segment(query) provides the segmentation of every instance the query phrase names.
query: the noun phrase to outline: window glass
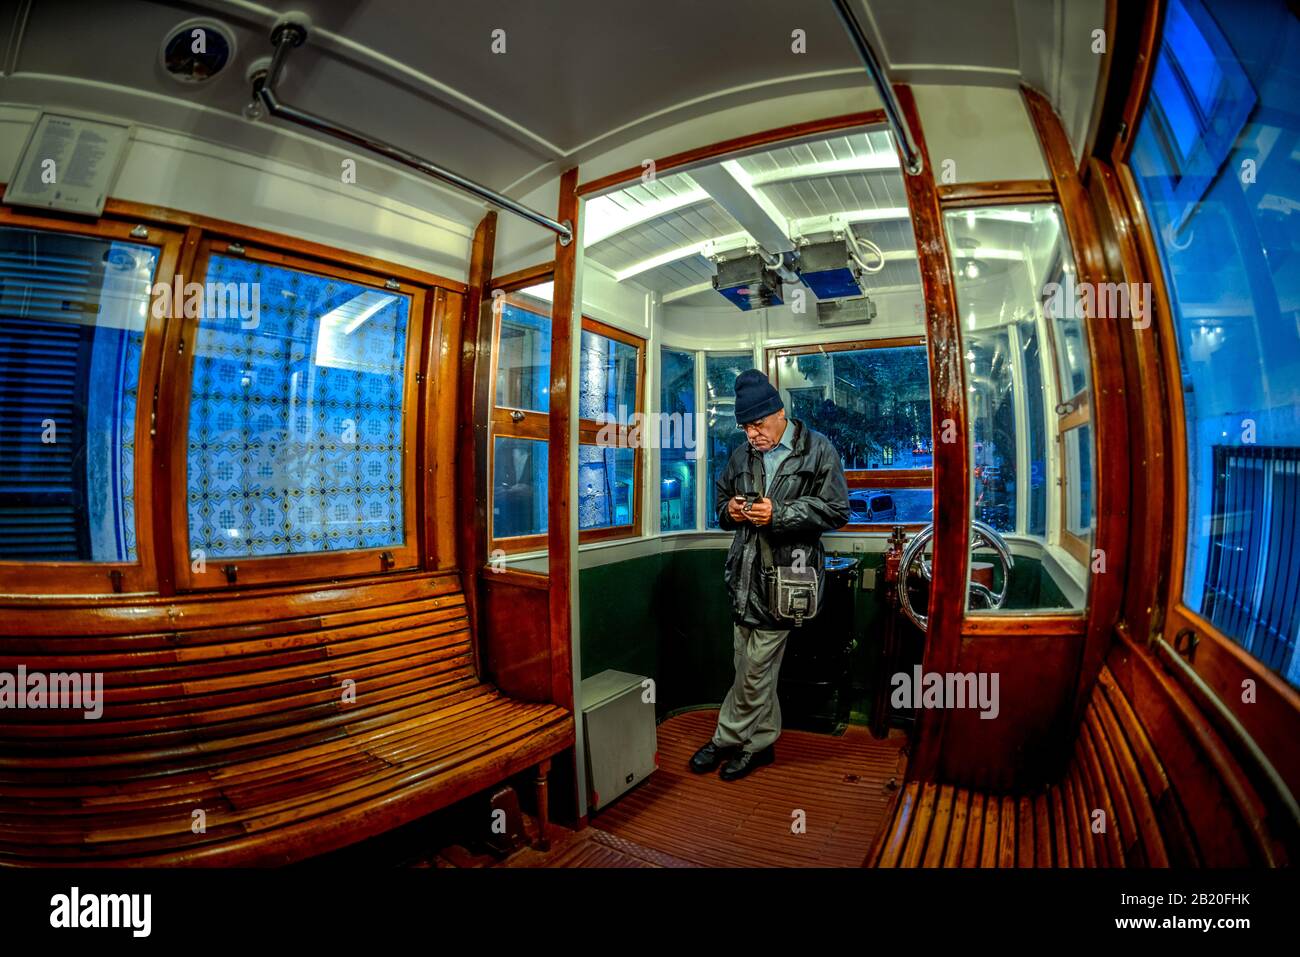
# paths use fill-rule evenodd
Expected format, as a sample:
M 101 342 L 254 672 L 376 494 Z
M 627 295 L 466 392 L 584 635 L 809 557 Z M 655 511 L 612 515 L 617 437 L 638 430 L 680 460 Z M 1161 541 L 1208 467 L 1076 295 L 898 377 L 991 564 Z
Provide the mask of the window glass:
M 492 538 L 504 538 L 545 533 L 547 529 L 547 475 L 548 443 L 538 440 L 496 436 L 493 455 Z
M 848 493 L 850 513 L 848 524 L 930 524 L 933 520 L 933 493 L 931 488 L 849 488 Z
M 994 551 L 978 547 L 971 561 L 971 580 L 1007 597 L 1001 611 L 1016 612 L 1084 607 L 1089 569 L 1092 503 L 1092 433 L 1085 419 L 1090 403 L 1067 406 L 1068 401 L 1089 388 L 1090 362 L 1083 324 L 1088 297 L 1077 283 L 1072 253 L 1058 208 L 1051 203 L 1002 207 L 976 207 L 945 212 L 945 223 L 954 257 L 970 430 L 972 516 L 1004 538 L 1033 538 L 1014 551 L 1009 582 Z M 975 588 L 970 611 L 989 611 L 984 594 Z
M 497 361 L 496 403 L 498 407 L 546 413 L 549 409 L 549 396 L 551 353 L 551 321 L 548 315 L 526 309 L 507 301 L 501 308 Z
M 578 451 L 578 514 L 580 530 L 633 525 L 635 449 L 581 445 Z
M 36 230 L 0 227 L 0 560 L 130 562 L 137 560 L 135 497 L 135 426 L 142 347 L 159 251 L 149 246 Z
M 746 352 L 731 354 L 706 354 L 706 417 L 709 479 L 708 492 L 708 527 L 718 528 L 718 521 L 713 509 L 714 488 L 725 470 L 730 454 L 746 440 L 735 419 L 735 379 L 743 372 L 754 367 L 752 353 Z
M 1014 532 L 1016 528 L 1017 461 L 1015 399 L 1009 338 L 1005 328 L 970 331 L 964 338 L 970 428 L 972 432 L 972 516 L 1000 532 Z
M 1089 426 L 1084 425 L 1064 433 L 1063 440 L 1065 444 L 1064 466 L 1066 490 L 1067 528 L 1075 535 L 1086 540 L 1091 536 L 1093 523 L 1092 518 L 1091 446 Z
M 403 404 L 409 297 L 336 279 L 238 257 L 211 255 L 205 284 L 209 293 L 196 338 L 188 423 L 187 472 L 189 547 L 209 559 L 230 556 L 272 556 L 395 546 L 405 542 L 403 486 Z
M 932 464 L 931 417 L 927 353 L 923 345 L 781 355 L 777 356 L 777 379 L 788 414 L 826 435 L 840 454 L 845 470 L 930 468 Z
M 638 349 L 630 344 L 583 330 L 581 339 L 579 418 L 627 425 L 636 409 L 638 362 Z M 549 377 L 549 366 L 545 372 Z
M 1300 130 L 1295 104 L 1295 64 L 1300 62 L 1300 22 L 1284 0 L 1266 0 L 1244 5 L 1223 0 L 1170 0 L 1156 66 L 1158 78 L 1136 129 L 1130 161 L 1158 253 L 1171 308 L 1181 374 L 1187 456 L 1187 536 L 1182 601 L 1292 684 L 1300 687 L 1300 584 L 1300 508 L 1296 474 L 1300 426 L 1300 231 L 1294 226 L 1300 202 L 1300 169 L 1293 147 Z M 1185 115 L 1188 103 L 1214 104 L 1206 122 L 1190 125 Z
M 695 413 L 695 385 L 696 363 L 695 354 L 663 349 L 661 355 L 660 411 L 663 415 L 660 440 L 660 531 L 677 531 L 696 528 L 696 484 L 698 443 L 704 438 L 696 434 Z
M 1018 470 L 1019 484 L 1025 488 L 1022 498 L 1027 504 L 1023 530 L 1030 535 L 1045 537 L 1047 528 L 1047 448 L 1043 359 L 1038 324 L 1032 315 L 1015 323 L 1011 330 L 1012 340 L 1018 344 L 1019 358 L 1012 366 L 1022 371 L 1023 416 L 1018 415 L 1018 421 L 1023 421 L 1027 442 L 1028 469 Z

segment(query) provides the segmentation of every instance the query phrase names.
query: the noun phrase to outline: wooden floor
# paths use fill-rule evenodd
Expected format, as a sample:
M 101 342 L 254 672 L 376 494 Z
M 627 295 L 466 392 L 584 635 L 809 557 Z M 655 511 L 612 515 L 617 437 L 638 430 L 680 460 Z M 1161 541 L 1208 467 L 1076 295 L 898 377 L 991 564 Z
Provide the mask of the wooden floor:
M 776 761 L 735 782 L 725 782 L 715 773 L 695 775 L 686 767 L 691 756 L 714 732 L 718 710 L 710 709 L 676 715 L 657 726 L 660 767 L 651 777 L 589 819 L 589 825 L 577 832 L 552 822 L 548 830 L 551 846 L 546 853 L 524 846 L 503 859 L 480 846 L 455 843 L 455 836 L 474 832 L 482 804 L 434 815 L 356 847 L 317 860 L 318 865 L 461 868 L 760 867 L 861 867 L 876 833 L 883 827 L 893 781 L 901 785 L 906 764 L 904 732 L 895 730 L 887 740 L 874 740 L 863 726 L 850 725 L 842 737 L 785 729 L 776 745 Z M 525 814 L 525 830 L 530 841 L 536 832 L 536 820 Z M 802 811 L 803 833 L 792 831 L 796 811 Z
M 717 774 L 695 775 L 686 767 L 691 755 L 710 738 L 716 725 L 717 709 L 688 712 L 668 719 L 658 726 L 659 771 L 590 819 L 590 828 L 699 866 L 860 866 L 885 818 L 891 779 L 901 785 L 906 759 L 901 750 L 907 736 L 896 730 L 887 740 L 876 740 L 861 726 L 851 725 L 843 737 L 784 730 L 775 747 L 777 761 L 735 782 L 723 781 Z M 802 810 L 803 833 L 791 830 Z

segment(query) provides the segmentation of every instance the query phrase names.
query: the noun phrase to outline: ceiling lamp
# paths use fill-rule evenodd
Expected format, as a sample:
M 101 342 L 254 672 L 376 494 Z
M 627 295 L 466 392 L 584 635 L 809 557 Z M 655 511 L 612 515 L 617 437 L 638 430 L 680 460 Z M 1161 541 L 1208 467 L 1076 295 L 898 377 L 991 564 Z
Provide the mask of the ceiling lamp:
M 160 48 L 159 61 L 164 71 L 180 83 L 194 85 L 208 82 L 226 67 L 234 57 L 236 46 L 233 34 L 225 25 L 207 18 L 196 18 L 183 22 L 168 32 Z

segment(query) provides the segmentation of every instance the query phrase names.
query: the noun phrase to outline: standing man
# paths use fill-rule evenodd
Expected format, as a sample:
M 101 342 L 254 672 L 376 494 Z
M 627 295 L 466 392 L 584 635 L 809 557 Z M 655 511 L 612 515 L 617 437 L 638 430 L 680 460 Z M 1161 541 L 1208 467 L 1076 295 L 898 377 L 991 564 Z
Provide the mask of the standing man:
M 721 529 L 736 531 L 726 559 L 724 578 L 731 596 L 735 679 L 723 702 L 714 737 L 691 758 L 690 768 L 699 774 L 712 770 L 725 758 L 730 758 L 719 775 L 726 780 L 734 780 L 775 759 L 773 744 L 782 730 L 776 683 L 791 623 L 775 617 L 768 607 L 768 588 L 763 572 L 759 535 L 767 536 L 774 566 L 795 565 L 815 569 L 819 608 L 825 587 L 821 533 L 844 526 L 849 517 L 847 487 L 840 457 L 827 438 L 798 420 L 787 420 L 780 395 L 761 371 L 748 369 L 735 381 L 735 416 L 748 441 L 735 449 L 715 487 L 715 509 Z

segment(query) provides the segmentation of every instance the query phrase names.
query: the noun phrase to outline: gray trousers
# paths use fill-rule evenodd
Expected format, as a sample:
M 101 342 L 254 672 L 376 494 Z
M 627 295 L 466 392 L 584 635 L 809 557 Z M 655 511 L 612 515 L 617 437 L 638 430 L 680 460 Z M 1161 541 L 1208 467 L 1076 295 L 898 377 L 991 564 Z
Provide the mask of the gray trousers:
M 760 751 L 772 744 L 781 734 L 781 714 L 777 691 L 778 675 L 790 630 L 767 630 L 734 625 L 733 641 L 735 678 L 721 706 L 717 728 L 712 740 L 717 747 L 739 747 L 754 752 Z

